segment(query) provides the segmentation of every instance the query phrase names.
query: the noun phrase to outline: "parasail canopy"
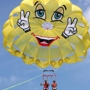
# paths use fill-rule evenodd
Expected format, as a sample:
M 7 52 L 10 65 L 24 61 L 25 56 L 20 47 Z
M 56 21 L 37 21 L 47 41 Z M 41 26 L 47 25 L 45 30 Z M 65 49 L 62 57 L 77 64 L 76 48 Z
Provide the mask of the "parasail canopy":
M 83 17 L 82 11 L 78 6 L 74 5 L 68 0 L 27 0 L 23 0 L 20 5 L 13 9 L 9 16 L 9 18 L 5 23 L 3 27 L 3 37 L 4 35 L 3 44 L 4 48 L 13 55 L 19 57 L 21 57 L 23 61 L 27 64 L 31 64 L 35 63 L 38 67 L 43 68 L 45 68 L 49 66 L 50 65 L 55 68 L 59 68 L 63 63 L 75 63 L 84 60 L 87 54 L 87 51 L 90 46 L 90 39 L 89 28 L 88 23 L 84 16 Z

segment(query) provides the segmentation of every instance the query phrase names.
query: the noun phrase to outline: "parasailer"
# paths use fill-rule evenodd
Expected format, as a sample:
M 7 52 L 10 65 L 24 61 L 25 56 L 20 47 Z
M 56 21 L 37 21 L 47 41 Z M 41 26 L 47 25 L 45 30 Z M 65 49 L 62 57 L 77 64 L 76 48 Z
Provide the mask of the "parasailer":
M 52 90 L 57 90 L 57 84 L 55 80 L 53 80 L 53 82 L 51 86 L 52 86 Z
M 46 77 L 47 79 L 50 78 L 52 79 L 53 77 L 55 80 L 56 76 L 55 71 L 53 70 L 43 70 L 43 74 L 42 77 L 45 81 Z
M 49 85 L 50 85 L 46 79 L 44 82 L 44 83 L 39 84 L 42 86 L 43 85 L 43 90 L 49 90 Z
M 45 82 L 44 84 L 41 83 L 40 85 L 43 85 L 44 86 L 44 88 L 47 86 L 48 87 L 50 84 L 47 83 L 47 81 L 49 79 L 53 80 L 53 82 L 51 86 L 52 86 L 52 89 L 56 89 L 57 86 L 55 78 L 56 79 L 56 75 L 54 70 L 43 70 L 43 75 L 42 75 L 42 78 Z M 48 84 L 48 85 L 47 84 Z

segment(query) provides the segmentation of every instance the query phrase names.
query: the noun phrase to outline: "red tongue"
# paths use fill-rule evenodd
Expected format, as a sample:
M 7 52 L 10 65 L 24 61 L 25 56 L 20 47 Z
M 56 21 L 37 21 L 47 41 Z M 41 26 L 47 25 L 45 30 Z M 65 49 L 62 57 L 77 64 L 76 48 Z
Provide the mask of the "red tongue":
M 49 44 L 45 41 L 42 41 L 44 42 L 40 42 L 43 44 Z

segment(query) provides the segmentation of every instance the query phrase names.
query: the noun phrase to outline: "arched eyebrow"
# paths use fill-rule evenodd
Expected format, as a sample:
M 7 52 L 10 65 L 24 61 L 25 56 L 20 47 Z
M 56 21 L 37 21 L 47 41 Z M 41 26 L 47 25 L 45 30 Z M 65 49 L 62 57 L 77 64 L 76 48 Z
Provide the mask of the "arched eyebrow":
M 38 2 L 39 4 L 39 1 L 36 1 L 34 5 L 35 7 Z
M 61 5 L 63 6 L 66 11 L 67 9 L 68 8 L 64 5 Z M 34 5 L 35 7 L 38 2 L 39 4 L 39 1 L 36 1 Z
M 68 8 L 64 5 L 61 5 L 63 6 L 66 11 L 67 9 Z

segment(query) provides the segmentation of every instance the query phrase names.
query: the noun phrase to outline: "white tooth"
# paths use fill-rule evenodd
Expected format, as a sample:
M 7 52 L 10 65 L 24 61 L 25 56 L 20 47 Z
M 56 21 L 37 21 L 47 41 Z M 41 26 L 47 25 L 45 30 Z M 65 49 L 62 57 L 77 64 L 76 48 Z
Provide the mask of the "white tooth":
M 53 40 L 55 38 L 48 38 L 48 40 Z
M 52 40 L 56 38 L 50 38 L 38 36 L 35 36 L 41 39 Z
M 40 36 L 36 36 L 36 37 L 41 38 Z

